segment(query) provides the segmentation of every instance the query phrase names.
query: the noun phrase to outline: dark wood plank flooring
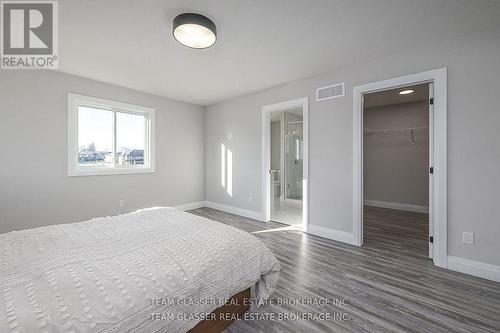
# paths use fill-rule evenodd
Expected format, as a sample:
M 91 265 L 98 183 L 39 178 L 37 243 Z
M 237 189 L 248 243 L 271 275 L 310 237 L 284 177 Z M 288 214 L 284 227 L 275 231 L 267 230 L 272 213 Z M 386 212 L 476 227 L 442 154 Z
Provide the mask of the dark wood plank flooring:
M 339 301 L 344 299 L 346 303 L 334 305 L 268 305 L 251 311 L 262 315 L 283 313 L 294 314 L 310 313 L 319 314 L 328 312 L 337 316 L 328 320 L 238 320 L 229 327 L 226 332 L 234 333 L 245 332 L 462 332 L 500 332 L 500 284 L 490 281 L 435 267 L 427 257 L 427 215 L 367 207 L 365 211 L 364 236 L 364 247 L 357 247 L 310 235 L 274 222 L 265 223 L 207 208 L 196 209 L 191 212 L 250 232 L 266 244 L 274 253 L 282 266 L 278 288 L 272 296 L 276 303 L 278 298 L 295 299 L 328 298 Z

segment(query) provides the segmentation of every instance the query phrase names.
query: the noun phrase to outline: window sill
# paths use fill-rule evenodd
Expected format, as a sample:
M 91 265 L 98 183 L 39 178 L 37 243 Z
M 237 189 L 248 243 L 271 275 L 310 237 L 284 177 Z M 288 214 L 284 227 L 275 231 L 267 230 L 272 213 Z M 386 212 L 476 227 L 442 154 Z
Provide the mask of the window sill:
M 156 168 L 148 167 L 138 167 L 136 168 L 113 168 L 103 169 L 105 168 L 97 169 L 91 169 L 79 168 L 75 170 L 68 170 L 68 177 L 83 176 L 93 176 L 116 175 L 135 174 L 150 173 L 154 173 Z

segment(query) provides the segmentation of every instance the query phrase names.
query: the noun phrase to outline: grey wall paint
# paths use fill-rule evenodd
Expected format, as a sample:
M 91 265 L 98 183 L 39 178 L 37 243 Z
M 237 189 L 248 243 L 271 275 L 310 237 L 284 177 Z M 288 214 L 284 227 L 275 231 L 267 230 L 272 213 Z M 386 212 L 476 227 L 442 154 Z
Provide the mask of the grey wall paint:
M 204 200 L 204 111 L 201 107 L 52 71 L 1 71 L 0 76 L 0 155 L 2 159 L 0 166 L 0 233 L 39 226 L 85 220 L 97 216 L 113 215 L 145 207 L 175 205 Z M 156 172 L 148 174 L 74 177 L 67 177 L 67 92 L 82 94 L 156 108 Z M 125 199 L 126 208 L 119 208 L 119 199 Z
M 498 134 L 500 95 L 500 69 L 498 57 L 500 53 L 500 26 L 493 30 L 480 32 L 412 49 L 407 49 L 388 57 L 365 63 L 258 92 L 208 107 L 206 118 L 206 199 L 212 201 L 261 213 L 261 106 L 305 96 L 310 96 L 309 111 L 310 196 L 309 219 L 311 224 L 348 232 L 352 232 L 352 180 L 353 158 L 352 153 L 353 103 L 352 88 L 356 85 L 448 66 L 448 254 L 499 265 L 500 261 L 500 224 L 498 220 L 498 198 L 500 194 L 500 151 L 498 147 Z M 219 148 L 222 141 L 233 148 L 233 197 L 227 196 L 220 186 L 220 155 Z M 318 102 L 314 99 L 316 88 L 346 80 L 346 97 Z M 475 232 L 475 246 L 462 244 L 462 231 Z
M 415 144 L 411 144 L 411 133 L 376 136 L 366 136 L 364 140 L 363 158 L 364 166 L 364 199 L 421 206 L 428 207 L 428 184 L 429 176 L 428 172 L 429 150 L 428 132 L 413 135 Z M 364 126 L 373 130 L 395 129 L 413 127 L 428 127 L 429 121 L 429 111 L 428 100 L 382 107 L 364 109 Z

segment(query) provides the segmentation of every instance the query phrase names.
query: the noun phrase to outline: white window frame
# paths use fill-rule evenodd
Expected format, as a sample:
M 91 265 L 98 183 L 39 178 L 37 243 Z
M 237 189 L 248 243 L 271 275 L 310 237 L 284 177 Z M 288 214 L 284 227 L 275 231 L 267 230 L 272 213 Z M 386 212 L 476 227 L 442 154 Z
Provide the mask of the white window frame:
M 114 175 L 121 174 L 126 174 L 149 173 L 155 172 L 155 110 L 152 108 L 130 104 L 82 95 L 71 93 L 68 94 L 68 154 L 67 158 L 68 168 L 68 176 Z M 93 107 L 113 112 L 113 119 L 114 123 L 113 128 L 113 167 L 87 167 L 79 166 L 78 161 L 78 155 L 79 151 L 78 142 L 78 106 Z M 116 112 L 144 115 L 147 119 L 145 133 L 146 131 L 144 158 L 144 165 L 122 166 L 117 166 L 116 155 Z

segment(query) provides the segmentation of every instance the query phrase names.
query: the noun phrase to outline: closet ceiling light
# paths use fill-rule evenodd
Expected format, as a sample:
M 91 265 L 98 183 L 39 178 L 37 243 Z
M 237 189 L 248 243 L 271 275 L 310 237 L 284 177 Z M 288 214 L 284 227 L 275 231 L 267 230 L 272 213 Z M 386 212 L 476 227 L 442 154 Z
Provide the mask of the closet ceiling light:
M 414 90 L 410 89 L 406 90 L 404 90 L 399 92 L 400 95 L 406 95 L 414 93 Z
M 173 21 L 173 37 L 180 43 L 191 48 L 200 49 L 211 47 L 217 41 L 217 34 L 216 27 L 213 21 L 206 17 L 205 16 L 193 13 L 184 13 L 177 16 Z

